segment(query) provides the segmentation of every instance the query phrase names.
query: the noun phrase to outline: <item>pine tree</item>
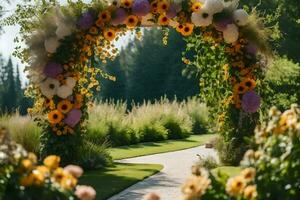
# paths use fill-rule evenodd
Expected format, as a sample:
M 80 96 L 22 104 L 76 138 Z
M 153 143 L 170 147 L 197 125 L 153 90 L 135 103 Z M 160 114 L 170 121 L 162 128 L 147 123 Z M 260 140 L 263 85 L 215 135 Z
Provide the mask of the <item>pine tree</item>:
M 15 84 L 15 88 L 18 102 L 17 100 L 18 105 L 19 104 L 21 99 L 23 98 L 23 93 L 22 86 L 21 82 L 19 69 L 19 65 L 17 65 L 16 68 Z
M 2 110 L 7 112 L 11 112 L 15 110 L 17 106 L 17 96 L 15 79 L 13 65 L 12 60 L 13 59 L 9 58 L 8 62 L 4 69 L 4 73 L 5 77 L 3 84 L 4 85 L 4 89 L 3 96 L 2 95 L 3 106 Z

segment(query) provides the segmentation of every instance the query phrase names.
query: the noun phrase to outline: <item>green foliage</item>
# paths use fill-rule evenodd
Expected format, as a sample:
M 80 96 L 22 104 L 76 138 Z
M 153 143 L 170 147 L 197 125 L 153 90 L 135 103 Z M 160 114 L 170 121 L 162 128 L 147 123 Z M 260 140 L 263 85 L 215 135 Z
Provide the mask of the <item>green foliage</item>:
M 290 58 L 298 62 L 300 61 L 299 51 L 300 49 L 299 45 L 300 39 L 299 33 L 300 31 L 300 27 L 297 22 L 300 18 L 300 8 L 298 0 L 250 0 L 252 1 L 246 0 L 240 0 L 240 4 L 251 7 L 256 7 L 256 11 L 263 13 L 266 17 L 264 21 L 266 26 L 275 28 L 275 31 L 273 31 L 274 39 L 275 39 L 272 43 L 273 47 L 275 47 L 281 55 L 286 55 Z M 278 35 L 280 31 L 282 35 Z
M 107 148 L 108 147 L 106 143 L 100 144 L 96 144 L 87 140 L 84 140 L 84 144 L 81 147 L 79 153 L 79 160 L 78 164 L 85 169 L 97 169 L 102 168 L 106 166 L 108 166 L 112 164 L 112 159 L 109 154 Z
M 263 91 L 265 106 L 264 110 L 267 111 L 272 105 L 276 105 L 281 111 L 285 110 L 289 108 L 291 104 L 296 103 L 300 104 L 300 96 L 299 92 L 300 88 L 300 67 L 298 63 L 293 63 L 290 59 L 277 57 L 269 65 L 266 75 L 265 81 L 266 89 Z

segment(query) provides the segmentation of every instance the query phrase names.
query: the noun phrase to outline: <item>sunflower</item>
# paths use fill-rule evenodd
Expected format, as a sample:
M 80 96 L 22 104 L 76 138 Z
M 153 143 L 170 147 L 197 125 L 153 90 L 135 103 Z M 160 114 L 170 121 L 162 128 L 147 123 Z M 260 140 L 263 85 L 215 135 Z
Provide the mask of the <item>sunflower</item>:
M 248 88 L 242 83 L 238 83 L 236 84 L 235 84 L 234 88 L 234 92 L 239 94 L 243 94 L 248 91 L 247 90 Z
M 90 28 L 89 33 L 91 33 L 93 35 L 97 35 L 98 34 L 98 30 L 97 27 L 94 26 Z
M 180 33 L 181 33 L 184 27 L 184 25 L 180 24 L 178 24 L 177 28 L 176 26 L 176 31 Z
M 102 28 L 104 27 L 104 22 L 100 19 L 98 19 L 95 23 L 97 27 Z
M 44 105 L 46 108 L 50 108 L 50 107 L 53 102 L 53 100 L 51 99 L 47 99 L 49 98 L 45 99 L 44 104 Z
M 121 3 L 122 7 L 127 8 L 131 8 L 133 4 L 133 0 L 121 0 Z
M 193 33 L 194 25 L 190 23 L 186 23 L 183 28 L 181 32 L 182 35 L 184 36 L 188 36 L 192 34 Z
M 110 41 L 114 40 L 114 39 L 116 35 L 116 34 L 115 30 L 111 28 L 108 28 L 103 31 L 103 35 L 106 40 Z
M 170 20 L 169 19 L 168 17 L 163 14 L 159 16 L 158 20 L 158 24 L 159 24 L 163 26 L 167 26 L 168 25 Z
M 48 112 L 48 121 L 52 124 L 57 124 L 61 122 L 64 117 L 64 116 L 60 111 L 56 110 L 53 111 L 52 110 L 49 114 Z
M 245 199 L 252 200 L 256 199 L 256 198 L 258 194 L 257 195 L 257 190 L 256 185 L 250 185 L 246 187 L 244 191 L 244 195 L 243 195 Z
M 197 2 L 193 3 L 191 10 L 194 12 L 196 12 L 200 11 L 201 7 L 202 9 L 203 4 L 200 2 Z
M 157 5 L 157 12 L 161 14 L 165 13 L 169 10 L 170 4 L 168 1 L 164 0 L 160 1 Z
M 158 12 L 158 1 L 154 1 L 152 2 L 151 3 L 151 11 L 154 15 L 155 14 Z
M 256 87 L 256 83 L 254 79 L 248 78 L 247 78 L 243 80 L 241 84 L 242 85 L 247 88 L 248 91 L 252 90 Z
M 57 106 L 58 111 L 59 111 L 64 114 L 68 113 L 72 108 L 73 107 L 72 103 L 68 100 L 63 100 L 59 102 Z
M 139 21 L 138 17 L 134 15 L 130 15 L 126 18 L 125 23 L 127 27 L 128 28 L 132 28 L 136 27 Z
M 98 16 L 101 21 L 105 22 L 109 22 L 111 19 L 111 13 L 108 11 L 104 11 L 100 13 L 99 16 Z
M 256 170 L 253 168 L 245 168 L 241 173 L 241 174 L 247 182 L 249 182 L 253 180 L 254 180 L 256 174 Z

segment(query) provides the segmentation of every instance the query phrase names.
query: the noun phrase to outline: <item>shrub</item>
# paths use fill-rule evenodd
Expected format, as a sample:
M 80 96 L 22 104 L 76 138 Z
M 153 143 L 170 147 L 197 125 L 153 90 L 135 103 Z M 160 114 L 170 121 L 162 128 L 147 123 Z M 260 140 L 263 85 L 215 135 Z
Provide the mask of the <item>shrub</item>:
M 143 142 L 149 142 L 166 140 L 168 137 L 168 132 L 166 128 L 157 122 L 153 123 L 150 123 L 144 124 L 140 127 L 138 128 L 138 132 L 140 136 L 140 141 Z
M 32 118 L 28 116 L 24 117 L 25 116 L 20 116 L 19 113 L 16 113 L 11 116 L 5 115 L 0 118 L 0 124 L 10 130 L 10 134 L 13 140 L 20 144 L 28 151 L 37 154 L 39 153 L 40 143 L 39 139 L 42 131 L 32 119 Z
M 185 110 L 185 111 L 189 116 L 191 118 L 192 124 L 192 133 L 195 134 L 204 134 L 208 133 L 210 127 L 209 126 L 209 116 L 210 116 L 208 107 L 197 98 L 191 98 L 186 101 L 185 101 L 183 106 Z
M 112 159 L 107 150 L 108 144 L 104 143 L 100 145 L 86 140 L 84 140 L 83 145 L 80 149 L 79 159 L 79 163 L 77 163 L 85 169 L 98 169 L 112 164 Z

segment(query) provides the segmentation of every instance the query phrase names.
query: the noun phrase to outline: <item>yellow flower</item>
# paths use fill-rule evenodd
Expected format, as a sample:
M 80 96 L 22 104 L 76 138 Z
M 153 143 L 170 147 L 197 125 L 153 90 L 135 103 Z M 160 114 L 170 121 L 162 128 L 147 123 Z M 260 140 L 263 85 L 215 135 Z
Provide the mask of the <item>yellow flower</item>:
M 168 17 L 164 15 L 160 15 L 158 19 L 158 24 L 162 25 L 163 26 L 167 26 L 169 23 L 169 18 Z
M 48 121 L 52 124 L 57 124 L 61 122 L 64 117 L 62 113 L 60 111 L 56 110 L 53 111 L 52 110 L 49 114 L 48 112 Z
M 64 114 L 68 113 L 72 108 L 73 107 L 72 103 L 68 100 L 63 100 L 59 102 L 57 106 L 58 111 L 59 111 Z
M 45 179 L 44 173 L 43 175 L 40 171 L 36 170 L 34 170 L 30 176 L 33 176 L 33 184 L 39 186 L 43 184 Z
M 115 39 L 116 33 L 114 29 L 110 28 L 107 28 L 109 29 L 106 29 L 103 31 L 103 35 L 105 39 L 109 41 L 113 41 Z
M 65 174 L 61 180 L 60 183 L 62 188 L 69 190 L 73 189 L 73 187 L 74 189 L 77 183 L 77 179 L 72 176 L 71 174 L 67 173 L 65 173 Z
M 256 173 L 256 170 L 253 168 L 248 168 L 244 169 L 241 173 L 241 174 L 247 182 L 253 181 L 255 177 Z
M 203 4 L 200 2 L 195 2 L 194 4 L 193 2 L 192 8 L 191 8 L 193 12 L 197 12 L 200 11 L 201 7 L 202 9 Z
M 184 36 L 188 36 L 192 34 L 193 33 L 194 25 L 191 23 L 186 23 L 181 31 L 181 34 Z
M 184 27 L 184 25 L 180 24 L 178 24 L 177 28 L 176 26 L 176 31 L 180 33 L 181 33 Z
M 131 8 L 133 3 L 133 0 L 121 0 L 121 6 L 125 8 Z
M 104 27 L 104 22 L 100 19 L 98 19 L 95 23 L 97 27 L 102 28 Z
M 211 180 L 206 177 L 202 176 L 193 176 L 183 185 L 182 190 L 182 191 L 186 200 L 199 199 L 200 199 L 200 197 L 204 195 L 208 187 L 210 186 Z
M 22 169 L 29 170 L 31 170 L 33 167 L 33 162 L 29 159 L 25 159 L 21 161 L 21 165 Z
M 111 19 L 111 13 L 108 11 L 104 11 L 100 13 L 99 16 L 98 16 L 101 21 L 105 22 L 109 22 Z
M 31 153 L 28 153 L 28 159 L 32 161 L 33 163 L 37 163 L 37 156 L 33 153 L 29 152 Z
M 37 172 L 38 171 L 45 176 L 48 176 L 50 173 L 49 167 L 48 169 L 46 166 L 42 165 L 38 166 L 36 168 Z
M 167 0 L 160 0 L 162 1 L 158 2 L 157 7 L 157 12 L 161 14 L 163 14 L 167 12 L 169 10 L 170 4 Z
M 49 168 L 51 170 L 58 168 L 60 161 L 61 160 L 59 156 L 51 155 L 47 157 L 46 157 L 43 162 L 45 166 Z
M 241 195 L 246 185 L 246 183 L 245 179 L 241 176 L 235 176 L 237 177 L 233 177 L 228 180 L 226 186 L 226 190 L 228 194 L 232 196 L 236 196 Z
M 245 85 L 241 83 L 238 83 L 234 85 L 234 92 L 239 94 L 243 94 L 248 91 L 248 89 Z
M 244 195 L 243 195 L 245 199 L 249 200 L 253 200 L 256 199 L 256 198 L 258 194 L 257 195 L 257 190 L 256 185 L 250 185 L 246 187 L 244 191 Z
M 134 15 L 130 15 L 126 18 L 125 23 L 127 27 L 128 28 L 132 28 L 136 27 L 139 21 L 138 17 Z

